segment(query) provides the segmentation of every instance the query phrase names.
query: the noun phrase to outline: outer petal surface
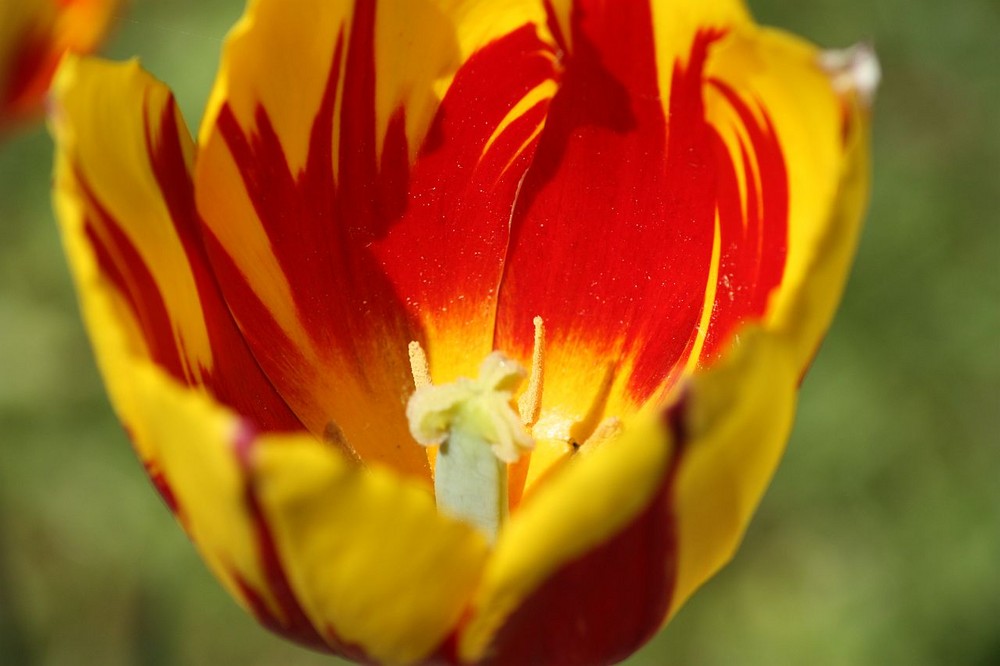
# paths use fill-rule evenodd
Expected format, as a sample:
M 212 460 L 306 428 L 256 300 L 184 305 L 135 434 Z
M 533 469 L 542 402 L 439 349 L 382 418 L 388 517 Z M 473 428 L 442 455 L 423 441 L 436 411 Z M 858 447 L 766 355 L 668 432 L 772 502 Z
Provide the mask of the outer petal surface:
M 54 90 L 53 130 L 57 143 L 56 201 L 67 243 L 75 250 L 76 242 L 88 246 L 97 263 L 98 276 L 118 304 L 117 313 L 129 334 L 130 351 L 148 358 L 181 383 L 203 388 L 262 430 L 294 430 L 302 427 L 275 392 L 247 348 L 221 296 L 201 241 L 190 172 L 194 149 L 169 90 L 140 69 L 136 63 L 118 64 L 70 57 L 62 69 Z M 107 378 L 112 386 L 118 377 Z
M 132 63 L 119 65 L 73 57 L 66 62 L 55 83 L 52 127 L 57 141 L 55 203 L 83 314 L 111 400 L 159 491 L 178 516 L 217 576 L 244 605 L 253 607 L 264 622 L 307 643 L 322 644 L 289 595 L 279 566 L 268 556 L 265 537 L 240 504 L 246 485 L 232 446 L 241 429 L 298 430 L 302 427 L 271 387 L 242 340 L 217 290 L 199 240 L 189 173 L 192 146 L 168 90 Z M 239 419 L 189 394 L 209 395 L 246 415 Z
M 264 437 L 250 456 L 254 463 L 253 483 L 282 560 L 286 562 L 291 586 L 318 630 L 331 642 L 340 640 L 357 648 L 351 656 L 367 655 L 381 663 L 413 663 L 425 659 L 452 632 L 474 590 L 489 551 L 483 537 L 471 526 L 442 517 L 426 489 L 381 468 L 365 470 L 347 463 L 338 453 L 304 438 Z
M 611 663 L 629 655 L 657 629 L 669 605 L 675 570 L 675 538 L 671 502 L 673 473 L 677 460 L 670 432 L 659 423 L 634 424 L 621 438 L 588 454 L 583 452 L 521 505 L 503 530 L 472 603 L 471 615 L 458 641 L 460 659 L 500 664 L 586 664 Z
M 263 367 L 304 423 L 316 434 L 334 428 L 363 460 L 384 462 L 409 475 L 429 476 L 425 453 L 411 442 L 402 408 L 412 389 L 405 345 L 416 338 L 426 343 L 436 381 L 469 372 L 491 348 L 496 289 L 506 246 L 510 203 L 532 153 L 553 86 L 556 64 L 544 37 L 544 13 L 533 3 L 394 1 L 331 2 L 262 0 L 254 2 L 228 42 L 219 79 L 203 129 L 197 171 L 198 204 L 205 217 L 207 239 L 227 300 Z
M 66 52 L 87 53 L 95 49 L 103 38 L 115 14 L 124 3 L 120 0 L 18 0 L 0 3 L 0 131 L 10 122 L 38 114 L 41 110 L 44 95 L 61 57 Z

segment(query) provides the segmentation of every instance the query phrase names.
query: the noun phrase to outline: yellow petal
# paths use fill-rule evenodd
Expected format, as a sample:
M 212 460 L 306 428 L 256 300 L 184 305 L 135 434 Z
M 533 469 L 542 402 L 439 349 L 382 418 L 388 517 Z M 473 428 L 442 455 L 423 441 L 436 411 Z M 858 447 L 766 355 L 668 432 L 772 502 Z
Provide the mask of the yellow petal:
M 497 633 L 514 612 L 556 572 L 621 533 L 650 503 L 654 495 L 664 482 L 672 459 L 670 435 L 658 420 L 637 421 L 625 427 L 624 436 L 588 454 L 582 453 L 542 484 L 527 498 L 502 531 L 472 603 L 471 616 L 460 637 L 459 654 L 465 660 L 479 660 L 486 654 Z M 554 623 L 574 622 L 575 618 L 545 618 Z M 663 524 L 663 530 L 670 530 L 670 524 Z M 643 605 L 644 600 L 636 599 L 636 605 Z
M 328 448 L 300 437 L 269 436 L 251 453 L 254 486 L 288 572 L 291 585 L 315 625 L 325 631 L 328 640 L 339 640 L 357 646 L 380 662 L 405 664 L 423 659 L 453 631 L 481 573 L 488 549 L 482 537 L 471 526 L 441 516 L 425 488 L 380 468 L 365 470 L 350 464 Z
M 671 613 L 675 612 L 694 591 L 732 557 L 771 479 L 783 452 L 793 420 L 798 374 L 789 341 L 772 333 L 746 328 L 738 336 L 739 342 L 715 367 L 695 375 L 684 392 L 678 415 L 684 443 L 676 483 L 676 508 L 679 524 L 679 565 Z
M 751 108 L 758 104 L 767 114 L 783 153 L 789 192 L 787 255 L 783 281 L 771 296 L 767 318 L 768 326 L 794 331 L 796 361 L 804 373 L 836 311 L 853 256 L 868 195 L 868 113 L 858 92 L 837 83 L 837 74 L 824 70 L 821 52 L 814 46 L 782 31 L 748 26 L 735 30 L 720 42 L 709 63 L 708 76 L 723 83 Z M 715 87 L 706 104 L 708 115 L 732 153 L 738 155 L 740 136 L 732 105 L 719 94 L 721 87 Z M 743 172 L 744 181 L 757 175 Z

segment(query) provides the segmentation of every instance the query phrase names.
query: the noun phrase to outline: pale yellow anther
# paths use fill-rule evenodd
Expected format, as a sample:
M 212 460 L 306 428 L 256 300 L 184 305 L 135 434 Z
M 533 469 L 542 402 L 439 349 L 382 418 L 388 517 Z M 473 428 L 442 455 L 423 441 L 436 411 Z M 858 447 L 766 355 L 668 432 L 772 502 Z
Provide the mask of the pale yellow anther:
M 534 337 L 530 376 L 528 386 L 518 399 L 518 409 L 522 422 L 528 426 L 533 425 L 538 420 L 540 412 L 544 377 L 544 354 L 545 332 L 543 319 L 539 316 L 535 316 L 533 320 L 534 328 Z
M 410 366 L 415 388 L 419 390 L 422 387 L 430 385 L 431 381 L 428 360 L 425 352 L 418 341 L 411 341 L 408 346 L 408 351 Z

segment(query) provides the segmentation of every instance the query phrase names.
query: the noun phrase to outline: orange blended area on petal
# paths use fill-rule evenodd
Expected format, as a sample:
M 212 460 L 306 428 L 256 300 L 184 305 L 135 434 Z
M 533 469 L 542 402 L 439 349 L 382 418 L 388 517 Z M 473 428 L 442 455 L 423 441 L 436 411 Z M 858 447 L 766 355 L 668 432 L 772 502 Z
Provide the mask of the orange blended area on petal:
M 491 349 L 497 284 L 507 246 L 508 209 L 533 152 L 558 69 L 553 50 L 545 39 L 541 9 L 522 1 L 501 12 L 479 3 L 460 3 L 451 17 L 430 1 L 399 5 L 364 2 L 353 5 L 301 2 L 311 9 L 295 19 L 278 3 L 259 2 L 233 32 L 205 124 L 196 169 L 196 191 L 209 253 L 228 303 L 257 359 L 282 396 L 315 435 L 334 432 L 340 445 L 367 464 L 385 464 L 407 475 L 431 479 L 427 456 L 408 434 L 403 407 L 413 388 L 407 352 L 410 340 L 423 343 L 435 381 L 470 373 Z M 289 72 L 286 59 L 265 58 L 262 54 L 287 51 L 309 53 Z M 294 101 L 287 99 L 288 80 L 296 81 Z M 422 52 L 420 66 L 404 53 Z M 405 25 L 407 42 L 397 38 Z M 298 24 L 308 16 L 309 30 Z

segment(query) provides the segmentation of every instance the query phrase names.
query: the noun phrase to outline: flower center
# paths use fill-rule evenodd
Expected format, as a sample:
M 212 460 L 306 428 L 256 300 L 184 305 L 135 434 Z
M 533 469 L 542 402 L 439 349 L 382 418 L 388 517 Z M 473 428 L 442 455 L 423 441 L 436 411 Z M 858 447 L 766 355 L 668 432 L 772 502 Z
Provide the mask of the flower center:
M 453 383 L 438 385 L 431 384 L 426 356 L 418 342 L 411 342 L 409 348 L 410 360 L 416 391 L 407 404 L 406 412 L 411 433 L 416 441 L 425 446 L 440 446 L 436 461 L 434 482 L 437 505 L 442 511 L 477 526 L 493 543 L 508 514 L 507 465 L 518 461 L 522 453 L 533 449 L 534 441 L 527 428 L 538 418 L 541 403 L 544 330 L 541 318 L 536 316 L 531 378 L 515 409 L 512 398 L 528 374 L 521 365 L 500 352 L 493 352 L 482 362 L 477 379 L 460 378 Z

